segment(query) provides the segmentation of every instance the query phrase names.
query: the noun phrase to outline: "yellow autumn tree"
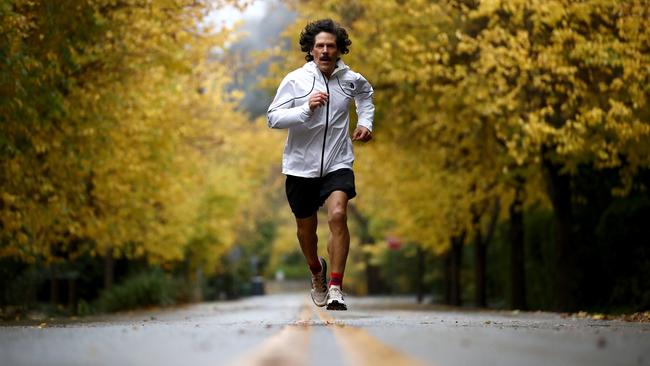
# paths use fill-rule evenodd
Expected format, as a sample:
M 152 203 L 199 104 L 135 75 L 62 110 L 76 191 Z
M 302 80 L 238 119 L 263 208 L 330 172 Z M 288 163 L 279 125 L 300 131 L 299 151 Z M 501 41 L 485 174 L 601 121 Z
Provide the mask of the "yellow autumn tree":
M 446 250 L 454 236 L 478 231 L 490 220 L 473 216 L 496 198 L 509 207 L 510 222 L 520 224 L 524 203 L 539 199 L 553 204 L 559 234 L 556 239 L 558 303 L 565 304 L 568 290 L 560 284 L 567 283 L 568 234 L 570 226 L 570 177 L 581 165 L 597 169 L 617 169 L 621 176 L 620 188 L 614 193 L 623 194 L 633 186 L 636 172 L 649 166 L 648 82 L 648 3 L 642 0 L 623 2 L 610 0 L 558 1 L 515 0 L 455 1 L 346 1 L 329 0 L 318 2 L 290 1 L 300 16 L 285 34 L 293 39 L 309 20 L 332 16 L 350 31 L 353 46 L 345 61 L 360 71 L 373 83 L 378 113 L 375 146 L 358 150 L 358 169 L 370 168 L 359 176 L 365 190 L 376 192 L 374 199 L 363 199 L 363 206 L 371 212 L 388 212 L 398 231 L 439 252 Z M 512 240 L 522 243 L 521 231 Z M 380 169 L 382 177 L 367 175 Z M 549 190 L 544 190 L 543 181 L 548 181 Z M 381 168 L 363 163 L 381 164 Z
M 46 1 L 15 1 L 2 3 L 0 25 L 2 58 L 0 112 L 1 186 L 0 223 L 0 255 L 38 263 L 72 259 L 82 253 L 145 258 L 154 263 L 188 260 L 210 272 L 233 240 L 245 206 L 255 201 L 254 192 L 261 186 L 268 161 L 268 146 L 274 139 L 236 110 L 239 93 L 225 91 L 230 79 L 230 66 L 224 60 L 210 60 L 210 55 L 221 55 L 230 30 L 211 30 L 202 23 L 203 17 L 223 4 L 182 0 L 113 2 L 78 0 L 55 5 Z

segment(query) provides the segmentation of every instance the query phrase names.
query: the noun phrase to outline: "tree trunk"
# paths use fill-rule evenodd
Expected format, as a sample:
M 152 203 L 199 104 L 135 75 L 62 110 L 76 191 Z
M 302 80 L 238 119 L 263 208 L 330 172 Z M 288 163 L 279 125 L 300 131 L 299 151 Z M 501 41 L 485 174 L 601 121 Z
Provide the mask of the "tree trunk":
M 571 236 L 572 218 L 570 176 L 566 174 L 560 174 L 560 167 L 545 159 L 544 165 L 546 169 L 549 195 L 554 209 L 555 243 L 555 294 L 556 298 L 555 305 L 557 311 L 571 310 L 573 305 L 570 297 L 572 276 L 571 271 L 572 266 L 571 257 Z
M 476 218 L 475 227 L 477 231 L 477 235 L 475 239 L 475 305 L 478 307 L 487 307 L 487 280 L 486 276 L 487 266 L 487 247 L 491 241 L 495 231 L 500 211 L 500 202 L 497 198 L 494 202 L 493 209 L 485 236 L 483 236 L 480 225 L 479 224 L 480 216 Z
M 460 277 L 462 261 L 462 252 L 465 233 L 460 235 L 452 238 L 452 246 L 448 256 L 450 257 L 449 264 L 449 304 L 455 306 L 462 306 L 461 285 Z
M 519 180 L 515 188 L 515 197 L 509 209 L 510 219 L 511 262 L 511 308 L 525 310 L 526 306 L 525 264 L 524 241 L 524 229 L 523 214 L 524 192 L 523 181 Z
M 462 304 L 461 293 L 461 284 L 460 277 L 462 258 L 462 240 L 456 239 L 453 244 L 452 255 L 452 291 L 451 295 L 452 305 L 456 306 L 460 306 Z
M 203 272 L 201 267 L 194 269 L 189 269 L 188 277 L 188 281 L 190 286 L 190 301 L 195 303 L 203 301 L 202 285 L 203 279 Z
M 444 304 L 448 305 L 452 304 L 452 257 L 452 250 L 449 250 L 444 257 Z
M 424 295 L 424 283 L 423 285 L 424 270 L 425 252 L 418 245 L 416 254 L 417 260 L 417 272 L 416 277 L 417 275 L 416 282 L 417 302 L 418 304 L 422 303 Z
M 104 280 L 104 289 L 108 289 L 112 288 L 114 281 L 114 261 L 112 248 L 108 248 L 105 253 L 104 260 L 104 270 L 103 274 Z
M 58 305 L 60 302 L 60 289 L 59 284 L 60 286 L 59 280 L 57 277 L 58 274 L 54 265 L 50 265 L 50 301 L 52 305 Z
M 78 312 L 77 311 L 76 280 L 75 278 L 69 278 L 68 281 L 68 306 L 70 310 L 74 313 Z
M 484 241 L 483 241 L 480 227 L 476 234 L 475 243 L 475 306 L 483 308 L 487 306 L 486 295 L 486 246 Z
M 380 272 L 378 267 L 371 264 L 371 254 L 366 252 L 363 256 L 365 266 L 366 284 L 366 289 L 368 294 L 380 294 L 384 289 L 383 282 L 380 276 Z M 370 234 L 368 221 L 355 206 L 352 204 L 348 206 L 348 211 L 352 216 L 358 222 L 360 230 L 360 238 L 362 245 L 369 245 L 375 242 L 374 238 Z

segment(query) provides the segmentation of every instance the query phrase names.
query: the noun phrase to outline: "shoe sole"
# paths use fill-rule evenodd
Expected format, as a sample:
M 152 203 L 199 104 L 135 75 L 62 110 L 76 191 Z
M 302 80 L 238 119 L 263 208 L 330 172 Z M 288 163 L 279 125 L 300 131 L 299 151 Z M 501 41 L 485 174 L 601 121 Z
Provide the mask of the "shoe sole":
M 329 310 L 339 311 L 343 311 L 347 310 L 347 308 L 346 304 L 342 303 L 339 303 L 339 302 L 335 300 L 328 304 L 327 305 L 326 309 Z

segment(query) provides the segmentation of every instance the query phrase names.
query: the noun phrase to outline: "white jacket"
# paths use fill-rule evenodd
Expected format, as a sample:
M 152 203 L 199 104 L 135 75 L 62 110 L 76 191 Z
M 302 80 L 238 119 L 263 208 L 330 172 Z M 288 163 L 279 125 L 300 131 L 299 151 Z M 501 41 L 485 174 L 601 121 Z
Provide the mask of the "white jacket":
M 269 128 L 289 129 L 283 156 L 282 173 L 302 177 L 321 177 L 332 171 L 344 168 L 352 168 L 354 157 L 351 139 L 349 135 L 349 104 L 354 98 L 358 119 L 357 125 L 365 127 L 372 131 L 374 112 L 374 105 L 372 100 L 373 88 L 363 76 L 353 71 L 339 59 L 336 67 L 328 81 L 314 62 L 308 62 L 301 68 L 293 71 L 286 76 L 281 83 L 274 99 L 267 112 Z M 309 96 L 316 91 L 322 91 L 329 94 L 328 103 L 311 112 L 308 103 Z

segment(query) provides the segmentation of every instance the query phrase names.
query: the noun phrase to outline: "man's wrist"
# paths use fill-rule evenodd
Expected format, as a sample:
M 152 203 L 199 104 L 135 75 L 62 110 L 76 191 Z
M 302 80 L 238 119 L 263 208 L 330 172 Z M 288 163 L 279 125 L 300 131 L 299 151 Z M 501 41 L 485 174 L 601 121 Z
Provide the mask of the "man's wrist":
M 313 110 L 311 109 L 308 101 L 302 105 L 303 113 L 304 113 L 308 116 L 311 116 L 313 114 Z
M 357 127 L 358 128 L 363 128 L 367 129 L 371 134 L 372 132 L 372 127 L 367 125 L 359 124 L 358 122 Z

